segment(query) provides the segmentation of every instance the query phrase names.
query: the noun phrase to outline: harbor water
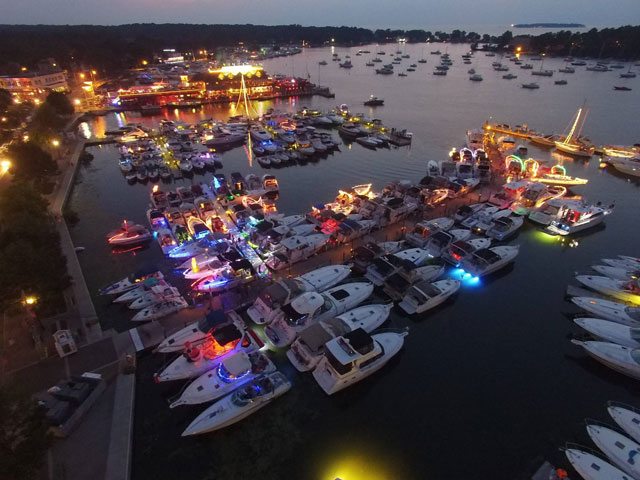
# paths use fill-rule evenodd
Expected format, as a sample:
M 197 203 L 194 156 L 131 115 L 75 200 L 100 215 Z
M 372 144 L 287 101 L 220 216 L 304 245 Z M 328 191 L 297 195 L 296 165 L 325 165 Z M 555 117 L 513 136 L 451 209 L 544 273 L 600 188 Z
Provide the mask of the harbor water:
M 574 190 L 590 200 L 617 204 L 604 226 L 577 237 L 572 246 L 527 224 L 510 243 L 521 245 L 514 265 L 473 285 L 465 285 L 454 299 L 419 317 L 406 317 L 396 306 L 386 327 L 410 328 L 403 351 L 373 377 L 328 398 L 309 374 L 298 374 L 281 351 L 271 355 L 293 385 L 291 391 L 256 414 L 222 431 L 194 438 L 180 438 L 180 433 L 206 406 L 169 409 L 167 400 L 182 390 L 182 382 L 155 385 L 151 377 L 170 357 L 145 352 L 138 362 L 132 479 L 140 480 L 168 478 L 221 479 L 258 477 L 268 479 L 502 479 L 527 478 L 544 457 L 566 467 L 567 463 L 559 449 L 567 441 L 590 445 L 584 426 L 585 417 L 607 420 L 605 402 L 616 399 L 640 406 L 637 383 L 601 366 L 568 341 L 571 335 L 582 333 L 570 320 L 577 310 L 563 295 L 576 272 L 584 272 L 599 259 L 619 254 L 640 255 L 638 183 L 599 166 L 596 155 L 589 161 L 574 160 L 529 146 L 529 155 L 552 165 L 561 161 L 570 175 L 589 178 L 589 184 Z M 306 165 L 270 169 L 280 182 L 279 210 L 288 214 L 307 212 L 315 203 L 332 201 L 338 189 L 370 181 L 377 189 L 394 179 L 420 180 L 426 173 L 427 160 L 443 160 L 451 148 L 463 146 L 465 130 L 480 127 L 485 120 L 513 125 L 525 123 L 544 133 L 563 133 L 584 101 L 590 110 L 583 133 L 596 144 L 633 144 L 640 140 L 637 113 L 640 97 L 636 79 L 618 79 L 619 71 L 589 72 L 578 66 L 575 74 L 535 77 L 504 59 L 518 79 L 506 80 L 490 66 L 497 59 L 478 52 L 470 65 L 461 64 L 465 46 L 457 45 L 446 48 L 454 63 L 445 77 L 431 75 L 440 58 L 429 52 L 445 45 L 367 45 L 372 54 L 356 55 L 358 48 L 334 48 L 343 59 L 350 54 L 354 67 L 348 71 L 330 60 L 334 49 L 309 49 L 299 55 L 266 61 L 266 72 L 307 77 L 334 90 L 337 98 L 293 98 L 255 103 L 252 107 L 259 115 L 269 109 L 294 112 L 304 107 L 326 110 L 345 102 L 352 110 L 383 121 L 386 125 L 411 131 L 415 135 L 411 147 L 369 150 L 357 144 L 340 146 L 341 151 Z M 125 218 L 144 224 L 152 184 L 128 184 L 120 172 L 115 146 L 89 147 L 95 159 L 82 166 L 69 206 L 80 218 L 71 231 L 75 244 L 86 248 L 79 257 L 91 292 L 144 266 L 157 265 L 174 281 L 177 277 L 155 243 L 144 250 L 113 255 L 103 238 Z M 209 105 L 195 111 L 168 111 L 162 116 L 141 118 L 135 113 L 108 114 L 82 127 L 93 136 L 131 121 L 154 125 L 162 118 L 189 121 L 244 113 L 233 106 Z M 395 66 L 398 73 L 424 56 L 427 61 L 406 77 L 375 75 L 374 68 L 363 65 L 381 50 L 387 51 L 382 63 L 390 63 L 396 49 L 411 56 Z M 107 298 L 93 296 L 103 327 L 123 331 L 132 327 L 128 308 L 111 305 Z M 221 154 L 222 173 L 268 173 L 239 148 Z M 164 189 L 212 178 L 210 174 L 175 181 Z M 384 106 L 371 108 L 361 105 L 372 94 L 384 99 Z M 564 65 L 561 59 L 545 59 L 543 68 L 556 70 Z M 468 68 L 484 76 L 483 82 L 469 82 Z M 540 82 L 539 90 L 522 90 L 521 83 Z M 629 85 L 633 91 L 615 92 L 612 85 Z M 553 85 L 560 77 L 568 79 L 567 86 Z

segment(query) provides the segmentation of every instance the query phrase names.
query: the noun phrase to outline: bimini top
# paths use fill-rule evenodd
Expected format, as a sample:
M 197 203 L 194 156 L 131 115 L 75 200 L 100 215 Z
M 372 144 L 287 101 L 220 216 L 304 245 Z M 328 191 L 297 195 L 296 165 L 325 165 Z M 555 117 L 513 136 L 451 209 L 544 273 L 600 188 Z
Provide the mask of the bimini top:
M 215 327 L 220 325 L 226 322 L 226 316 L 223 310 L 215 310 L 205 314 L 207 315 L 198 322 L 198 328 L 201 332 L 206 333 L 210 331 Z
M 242 337 L 243 333 L 237 328 L 235 324 L 231 323 L 230 324 L 219 327 L 213 330 L 212 335 L 215 340 L 219 345 L 223 346 L 231 342 L 238 340 Z
M 370 352 L 374 347 L 374 339 L 366 332 L 362 328 L 358 328 L 328 342 L 325 347 L 335 359 L 345 366 L 357 359 Z

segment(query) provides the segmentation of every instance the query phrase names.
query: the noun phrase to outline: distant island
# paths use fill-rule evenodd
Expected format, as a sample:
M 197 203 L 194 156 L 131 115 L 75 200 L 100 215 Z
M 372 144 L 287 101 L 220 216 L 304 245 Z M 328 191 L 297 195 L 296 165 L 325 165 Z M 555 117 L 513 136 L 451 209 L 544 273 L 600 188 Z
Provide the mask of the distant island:
M 514 28 L 583 28 L 587 27 L 583 24 L 577 23 L 530 23 L 526 24 L 523 23 L 519 24 L 515 24 L 511 26 Z

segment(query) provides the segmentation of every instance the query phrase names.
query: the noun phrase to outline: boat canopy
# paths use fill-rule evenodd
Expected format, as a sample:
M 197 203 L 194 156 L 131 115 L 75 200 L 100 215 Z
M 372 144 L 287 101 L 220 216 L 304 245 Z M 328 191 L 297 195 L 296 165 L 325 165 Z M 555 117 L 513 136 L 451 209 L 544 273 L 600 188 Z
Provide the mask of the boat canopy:
M 475 251 L 473 260 L 478 260 L 485 263 L 490 264 L 495 263 L 501 259 L 500 255 L 499 255 L 492 250 L 488 249 L 483 249 L 476 252 Z
M 299 337 L 299 342 L 307 346 L 312 353 L 317 354 L 321 353 L 323 348 L 326 343 L 334 338 L 334 336 L 326 330 L 324 326 L 320 323 L 316 323 L 305 329 L 301 333 Z
M 218 327 L 213 330 L 212 335 L 215 340 L 219 345 L 223 346 L 227 344 L 238 340 L 242 337 L 243 333 L 235 324 L 231 323 L 230 324 L 224 325 Z
M 431 282 L 427 281 L 421 281 L 416 284 L 412 289 L 412 295 L 417 296 L 421 304 L 426 302 L 432 298 L 435 297 L 441 293 L 440 289 L 434 286 Z
M 454 237 L 449 233 L 440 231 L 433 234 L 430 239 L 429 243 L 439 247 L 444 247 L 448 245 Z
M 284 304 L 289 297 L 295 296 L 302 292 L 299 283 L 292 279 L 285 278 L 269 286 L 262 291 L 259 296 L 264 303 L 272 308 L 278 308 L 279 306 Z
M 232 378 L 234 377 L 236 378 L 247 372 L 252 368 L 252 364 L 246 352 L 241 351 L 223 360 L 221 365 Z
M 226 321 L 226 316 L 223 310 L 215 310 L 207 313 L 205 317 L 198 321 L 198 328 L 201 332 L 206 333 L 210 332 L 214 328 L 219 325 L 220 325 Z

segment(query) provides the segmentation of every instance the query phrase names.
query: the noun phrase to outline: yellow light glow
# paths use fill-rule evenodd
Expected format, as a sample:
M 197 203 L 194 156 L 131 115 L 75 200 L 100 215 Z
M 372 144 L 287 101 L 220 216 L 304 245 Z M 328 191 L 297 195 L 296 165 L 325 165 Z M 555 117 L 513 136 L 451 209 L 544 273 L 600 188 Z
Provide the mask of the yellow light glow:
M 77 98 L 75 99 L 74 100 L 74 104 L 78 106 L 79 105 L 81 104 L 81 100 Z
M 236 74 L 246 75 L 250 73 L 254 75 L 263 70 L 263 66 L 255 65 L 244 64 L 242 65 L 235 65 L 223 66 L 218 69 L 208 71 L 211 73 L 214 73 L 230 75 L 238 75 Z
M 518 46 L 516 49 L 517 52 L 521 52 L 522 51 L 522 47 Z
M 94 75 L 98 74 L 97 73 L 96 70 L 91 70 L 91 74 Z
M 1 161 L 0 162 L 0 176 L 1 176 L 7 173 L 10 169 L 12 164 L 11 163 L 9 160 L 3 160 Z
M 141 64 L 142 62 L 142 66 L 143 64 L 144 66 L 148 65 L 148 61 L 146 60 L 142 60 Z
M 373 464 L 371 460 L 358 455 L 350 455 L 332 465 L 322 476 L 322 480 L 391 480 L 395 478 L 401 478 L 388 471 L 384 471 L 379 465 Z
M 34 100 L 34 104 L 37 105 L 39 105 L 41 103 L 40 100 L 41 99 L 35 98 Z
M 83 79 L 85 78 L 85 74 L 84 73 L 80 73 L 79 76 L 82 80 Z
M 25 72 L 26 70 L 27 72 L 27 67 L 21 67 L 21 71 Z
M 61 142 L 57 139 L 53 139 L 51 142 L 52 146 L 56 148 L 59 147 L 60 143 Z
M 24 135 L 23 136 L 23 142 L 28 142 L 29 140 L 29 136 L 30 135 L 26 134 Z
M 37 303 L 37 298 L 34 296 L 29 296 L 25 298 L 25 303 L 28 305 L 33 305 Z

